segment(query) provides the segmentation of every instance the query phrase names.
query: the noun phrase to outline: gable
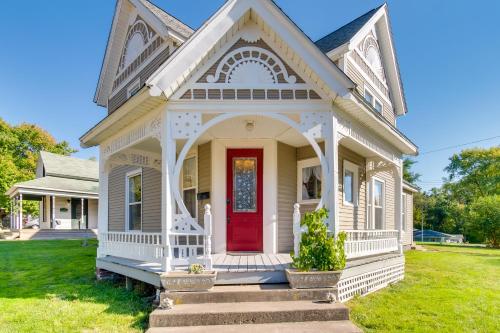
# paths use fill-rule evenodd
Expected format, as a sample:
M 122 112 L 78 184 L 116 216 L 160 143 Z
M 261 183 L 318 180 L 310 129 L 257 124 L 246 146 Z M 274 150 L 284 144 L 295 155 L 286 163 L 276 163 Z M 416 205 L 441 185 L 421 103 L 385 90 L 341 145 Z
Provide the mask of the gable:
M 127 89 L 127 85 L 133 83 L 133 93 L 142 87 L 148 76 L 152 74 L 169 55 L 172 51 L 187 39 L 193 31 L 188 27 L 166 13 L 146 0 L 118 0 L 109 37 L 105 55 L 94 100 L 99 106 L 107 106 L 111 112 L 126 101 L 131 95 Z
M 348 56 L 355 65 L 360 73 L 365 76 L 378 93 L 389 102 L 397 115 L 404 115 L 407 111 L 405 97 L 392 37 L 388 13 L 387 3 L 370 11 L 321 39 L 315 43 L 333 60 L 338 61 L 342 58 Z M 349 73 L 348 64 L 343 64 L 344 70 L 355 82 L 357 74 Z M 364 90 L 358 84 L 358 90 Z
M 212 60 L 208 60 L 204 68 L 199 70 L 199 74 L 194 74 L 191 84 L 187 84 L 185 89 L 174 95 L 174 100 L 177 96 L 182 100 L 196 99 L 221 100 L 290 100 L 321 99 L 320 95 L 316 92 L 312 85 L 308 83 L 264 40 L 263 33 L 254 22 L 248 22 L 233 39 L 226 48 L 216 54 Z
M 240 38 L 249 43 L 255 43 L 255 26 L 262 33 L 260 37 L 273 51 L 273 57 L 281 57 L 284 68 L 288 67 L 294 70 L 306 83 L 291 82 L 285 83 L 291 85 L 306 84 L 313 85 L 320 89 L 314 91 L 319 95 L 333 99 L 340 95 L 345 96 L 354 86 L 353 82 L 327 58 L 295 24 L 278 8 L 274 2 L 266 0 L 230 0 L 223 5 L 179 50 L 174 56 L 170 57 L 146 83 L 152 96 L 164 95 L 167 99 L 196 98 L 198 91 L 204 100 L 209 94 L 208 87 L 196 90 L 201 85 L 212 85 L 215 95 L 217 89 L 222 89 L 222 83 L 215 82 L 221 79 L 214 76 L 214 82 L 195 82 L 214 65 L 213 61 L 219 61 L 236 43 L 241 42 Z M 243 97 L 253 93 L 247 85 L 258 83 L 262 84 L 269 79 L 269 73 L 262 69 L 263 62 L 255 58 L 245 62 L 245 72 L 238 67 L 236 72 L 240 81 L 245 80 L 247 91 L 241 92 Z M 248 82 L 248 75 L 242 75 L 252 67 L 259 69 L 261 74 L 259 82 Z M 255 50 L 231 56 L 244 57 L 246 53 L 252 59 L 253 53 L 266 55 L 267 51 L 261 47 L 260 50 Z M 180 96 L 178 91 L 185 88 L 188 83 L 192 88 L 191 97 L 185 96 L 183 91 Z M 242 28 L 254 25 L 241 36 Z M 235 83 L 232 77 L 230 84 L 234 87 L 241 83 Z M 278 82 L 274 85 L 286 84 Z M 246 47 L 259 47 L 249 45 Z M 291 92 L 286 92 L 289 97 Z M 294 99 L 296 94 L 292 92 Z M 236 97 L 239 92 L 235 91 Z M 226 73 L 222 73 L 224 78 Z M 193 76 L 197 76 L 193 81 Z

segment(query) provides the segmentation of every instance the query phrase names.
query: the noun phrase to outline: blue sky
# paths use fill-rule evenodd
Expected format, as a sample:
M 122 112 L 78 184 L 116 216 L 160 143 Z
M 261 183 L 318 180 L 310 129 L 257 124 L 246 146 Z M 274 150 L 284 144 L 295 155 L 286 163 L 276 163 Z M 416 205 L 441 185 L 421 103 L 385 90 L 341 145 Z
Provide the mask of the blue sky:
M 399 119 L 398 127 L 410 137 L 423 152 L 500 135 L 500 66 L 498 62 L 500 51 L 498 16 L 500 12 L 500 1 L 471 1 L 400 0 L 388 2 L 392 25 L 409 111 L 408 115 Z M 17 124 L 25 121 L 37 124 L 46 129 L 59 140 L 68 140 L 73 147 L 79 147 L 78 137 L 105 116 L 105 111 L 92 102 L 116 0 L 62 0 L 40 1 L 7 1 L 0 12 L 0 25 L 3 41 L 0 50 L 0 116 L 10 123 Z M 367 0 L 278 0 L 277 2 L 313 41 L 379 5 L 381 1 Z M 194 28 L 198 27 L 222 4 L 223 0 L 156 0 L 154 2 Z M 439 185 L 449 156 L 461 148 L 457 148 L 434 153 L 421 155 L 415 168 L 422 176 L 421 186 L 426 189 Z M 96 149 L 80 149 L 76 156 L 85 158 L 98 155 Z M 471 146 L 488 146 L 500 144 L 500 137 Z

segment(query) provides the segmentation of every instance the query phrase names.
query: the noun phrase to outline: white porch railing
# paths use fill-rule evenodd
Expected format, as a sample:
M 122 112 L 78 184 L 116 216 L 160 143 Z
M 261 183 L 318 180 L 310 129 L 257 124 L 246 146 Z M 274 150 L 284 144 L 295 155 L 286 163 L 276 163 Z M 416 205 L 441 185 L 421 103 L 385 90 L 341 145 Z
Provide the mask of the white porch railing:
M 196 220 L 190 217 L 187 218 L 181 215 L 175 215 L 172 229 L 169 233 L 172 243 L 171 262 L 172 266 L 187 266 L 193 263 L 203 263 L 206 269 L 211 270 L 212 266 L 211 244 L 212 228 L 212 218 L 210 205 L 205 205 L 204 228 L 199 225 Z M 107 255 L 143 261 L 148 262 L 161 263 L 165 254 L 164 250 L 165 246 L 162 242 L 161 233 L 121 232 L 102 232 L 99 236 L 99 253 L 103 256 Z
M 345 252 L 348 259 L 386 253 L 396 251 L 399 249 L 398 236 L 398 230 L 343 230 L 346 232 L 347 236 L 345 244 Z
M 398 240 L 399 230 L 341 230 L 346 233 L 345 250 L 346 258 L 350 259 L 398 251 L 399 249 L 399 242 Z M 294 205 L 293 222 L 294 248 L 294 255 L 297 256 L 299 252 L 299 246 L 301 238 L 301 235 L 304 231 L 300 224 L 301 216 L 299 203 Z
M 102 255 L 106 255 L 119 257 L 150 262 L 160 263 L 163 256 L 163 246 L 161 240 L 161 233 L 155 233 L 123 232 L 112 232 L 111 231 L 99 233 L 99 250 Z

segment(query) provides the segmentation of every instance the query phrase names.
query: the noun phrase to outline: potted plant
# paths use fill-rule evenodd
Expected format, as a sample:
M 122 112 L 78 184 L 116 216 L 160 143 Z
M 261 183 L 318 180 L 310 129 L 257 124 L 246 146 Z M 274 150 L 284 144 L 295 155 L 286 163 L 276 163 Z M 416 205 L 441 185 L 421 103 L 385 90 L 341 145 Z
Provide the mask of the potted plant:
M 199 291 L 207 291 L 213 288 L 215 283 L 217 274 L 216 271 L 206 271 L 203 265 L 199 264 L 193 264 L 189 266 L 187 273 L 183 271 L 175 272 L 171 272 L 161 275 L 162 286 L 169 292 L 180 291 L 184 292 Z
M 301 222 L 301 226 L 305 226 L 307 229 L 301 236 L 299 247 L 299 252 L 296 256 L 292 251 L 292 269 L 287 269 L 286 274 L 291 288 L 296 289 L 323 288 L 332 288 L 336 287 L 346 263 L 344 244 L 346 237 L 345 232 L 340 232 L 336 238 L 332 235 L 328 235 L 328 231 L 325 221 L 328 216 L 328 211 L 324 208 L 311 213 L 306 213 Z

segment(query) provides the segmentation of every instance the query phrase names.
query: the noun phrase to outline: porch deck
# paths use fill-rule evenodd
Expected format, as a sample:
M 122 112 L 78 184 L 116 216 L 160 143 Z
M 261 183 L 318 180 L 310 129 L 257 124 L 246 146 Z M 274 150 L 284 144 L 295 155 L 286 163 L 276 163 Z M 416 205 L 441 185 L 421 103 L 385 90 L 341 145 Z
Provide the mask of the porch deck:
M 213 254 L 213 269 L 218 272 L 217 280 L 216 284 L 221 285 L 247 283 L 277 283 L 286 282 L 284 270 L 289 267 L 292 261 L 289 254 L 262 254 L 258 253 L 246 254 L 224 254 Z M 98 258 L 96 262 L 98 268 L 112 271 L 139 280 L 147 282 L 158 287 L 160 286 L 160 275 L 164 273 L 159 263 L 141 261 L 113 256 L 107 256 L 102 258 Z

